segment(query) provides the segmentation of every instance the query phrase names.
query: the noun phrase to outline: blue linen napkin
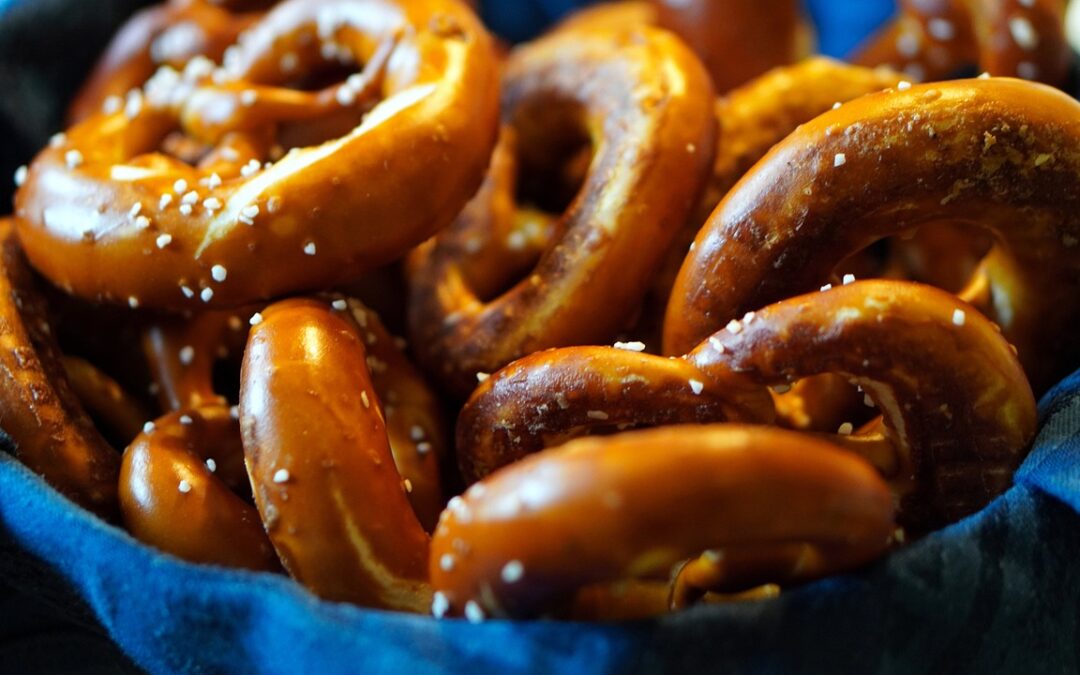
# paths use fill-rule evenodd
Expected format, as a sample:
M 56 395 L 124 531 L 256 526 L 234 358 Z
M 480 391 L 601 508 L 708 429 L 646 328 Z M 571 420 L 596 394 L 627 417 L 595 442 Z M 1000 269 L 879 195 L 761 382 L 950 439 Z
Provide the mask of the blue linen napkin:
M 1015 487 L 977 515 L 908 546 L 862 572 L 815 583 L 765 602 L 701 608 L 657 620 L 619 625 L 440 621 L 319 602 L 284 578 L 186 564 L 149 549 L 73 507 L 8 456 L 0 453 L 0 671 L 28 670 L 116 672 L 140 667 L 156 672 L 487 672 L 692 672 L 720 670 L 738 672 L 1080 672 L 1080 538 L 1080 372 L 1049 393 L 1040 405 L 1042 428 L 1034 450 L 1017 475 Z M 0 91 L 0 166 L 15 168 L 58 127 L 64 96 L 71 93 L 114 27 L 140 0 L 0 0 Z M 814 0 L 810 2 L 825 53 L 841 54 L 891 10 L 888 0 Z M 574 3 L 564 0 L 493 0 L 485 5 L 488 21 L 510 38 L 524 37 Z M 111 635 L 126 654 L 112 647 Z

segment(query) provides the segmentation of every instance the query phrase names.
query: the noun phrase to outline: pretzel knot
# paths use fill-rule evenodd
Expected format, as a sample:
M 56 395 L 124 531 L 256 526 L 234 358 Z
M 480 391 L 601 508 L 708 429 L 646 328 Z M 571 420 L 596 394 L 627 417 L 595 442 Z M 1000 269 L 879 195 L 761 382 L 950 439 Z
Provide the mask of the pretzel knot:
M 853 57 L 857 63 L 874 66 L 885 65 L 902 70 L 918 81 L 941 80 L 973 66 L 993 76 L 1019 77 L 1058 86 L 1065 84 L 1073 56 L 1064 31 L 1065 3 L 1060 0 L 900 0 L 900 12 L 896 19 L 867 41 Z
M 392 0 L 289 0 L 265 15 L 225 57 L 223 68 L 188 67 L 183 74 L 164 69 L 148 83 L 139 105 L 90 118 L 59 137 L 36 158 L 16 199 L 20 236 L 33 265 L 61 288 L 84 297 L 157 307 L 232 306 L 304 289 L 331 286 L 395 258 L 448 223 L 478 187 L 495 139 L 497 108 L 497 72 L 490 39 L 472 12 L 455 0 L 396 1 Z M 304 86 L 338 60 L 365 64 L 363 71 L 314 93 L 284 86 Z M 159 152 L 164 138 L 183 128 L 193 166 Z M 292 150 L 278 161 L 264 164 L 278 143 Z
M 768 422 L 772 411 L 763 386 L 785 387 L 803 378 L 828 373 L 839 374 L 862 388 L 884 417 L 856 431 L 849 424 L 831 439 L 870 460 L 891 482 L 900 499 L 902 523 L 917 528 L 938 525 L 975 511 L 1004 490 L 1035 433 L 1035 401 L 1014 353 L 993 325 L 970 306 L 937 289 L 908 282 L 866 281 L 786 300 L 750 313 L 716 333 L 679 360 L 601 348 L 568 348 L 532 355 L 491 376 L 472 396 L 458 419 L 458 454 L 465 474 L 476 479 L 527 454 L 588 431 L 618 425 L 727 421 Z
M 542 250 L 529 242 L 548 240 L 545 236 L 530 237 L 526 229 L 498 224 L 540 204 L 517 204 L 513 174 L 493 174 L 476 202 L 413 261 L 409 324 L 411 340 L 422 363 L 462 397 L 475 386 L 477 372 L 490 372 L 525 354 L 548 347 L 610 339 L 638 304 L 668 244 L 696 201 L 711 164 L 715 141 L 712 88 L 696 57 L 670 33 L 647 27 L 615 31 L 565 29 L 516 50 L 506 65 L 502 115 L 515 132 L 504 137 L 508 152 L 525 166 L 555 172 L 566 158 L 591 149 L 593 153 L 581 188 L 560 217 L 538 218 L 537 228 L 551 227 L 551 243 Z M 503 264 L 503 250 L 536 250 L 533 258 L 511 255 L 526 272 L 521 281 L 487 269 Z M 503 241 L 488 240 L 493 234 L 522 232 Z M 506 172 L 505 158 L 494 165 Z M 493 279 L 505 283 L 484 288 Z
M 530 457 L 474 485 L 447 509 L 432 540 L 430 569 L 436 616 L 463 614 L 472 621 L 489 616 L 531 616 L 542 612 L 583 585 L 643 577 L 665 578 L 674 565 L 705 550 L 727 546 L 752 548 L 797 542 L 845 559 L 850 566 L 864 563 L 883 552 L 893 528 L 893 503 L 887 486 L 868 463 L 820 439 L 766 427 L 717 425 L 673 427 L 578 440 Z
M 1073 206 L 1080 161 L 1080 104 L 1055 89 L 1019 80 L 995 78 L 930 84 L 865 96 L 815 118 L 772 149 L 725 197 L 698 236 L 673 288 L 664 329 L 664 350 L 680 355 L 734 318 L 787 297 L 821 287 L 841 261 L 879 239 L 950 221 L 989 229 L 996 241 L 964 295 L 1002 328 L 1006 338 L 1015 345 L 1036 393 L 1043 390 L 1080 363 L 1080 349 L 1073 337 L 1080 322 L 1080 309 L 1075 300 L 1080 270 L 1073 248 L 1080 242 L 1080 218 Z
M 167 65 L 181 70 L 198 57 L 218 60 L 242 31 L 259 17 L 252 10 L 261 10 L 272 4 L 272 0 L 254 0 L 250 2 L 216 2 L 209 0 L 171 0 L 138 12 L 119 29 L 96 66 L 73 100 L 68 116 L 70 122 L 77 123 L 103 110 L 114 111 L 135 100 L 129 93 L 141 87 L 161 65 Z

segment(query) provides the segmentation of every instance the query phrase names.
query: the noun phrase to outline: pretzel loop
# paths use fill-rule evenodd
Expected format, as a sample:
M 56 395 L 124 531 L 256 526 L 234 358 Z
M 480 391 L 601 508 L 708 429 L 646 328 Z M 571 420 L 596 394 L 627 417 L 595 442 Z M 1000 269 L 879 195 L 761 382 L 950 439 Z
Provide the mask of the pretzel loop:
M 392 0 L 290 0 L 277 6 L 249 30 L 223 68 L 211 73 L 163 71 L 150 82 L 138 108 L 94 117 L 71 129 L 36 158 L 16 199 L 20 237 L 34 266 L 58 286 L 83 297 L 165 308 L 233 306 L 299 290 L 332 286 L 392 260 L 445 225 L 476 190 L 495 139 L 497 108 L 497 72 L 490 39 L 474 15 L 456 0 L 425 0 L 405 3 Z M 289 74 L 325 58 L 323 47 L 344 48 L 363 63 L 389 41 L 394 48 L 382 57 L 375 89 L 348 80 L 334 90 L 334 105 L 349 123 L 338 138 L 312 138 L 302 123 L 292 141 L 310 143 L 263 167 L 275 143 L 275 112 L 300 111 L 310 119 L 309 93 L 276 92 L 277 99 L 300 98 L 300 102 L 256 106 L 266 92 L 258 83 L 290 82 Z M 180 128 L 181 116 L 194 131 L 225 145 L 196 154 L 207 167 L 194 167 L 158 152 L 163 139 Z M 239 90 L 240 111 L 248 100 L 254 110 L 237 115 L 244 123 L 228 134 L 203 117 L 212 106 L 198 107 L 199 92 Z M 356 123 L 363 110 L 354 87 L 379 93 L 382 100 Z M 282 142 L 290 125 L 281 125 Z

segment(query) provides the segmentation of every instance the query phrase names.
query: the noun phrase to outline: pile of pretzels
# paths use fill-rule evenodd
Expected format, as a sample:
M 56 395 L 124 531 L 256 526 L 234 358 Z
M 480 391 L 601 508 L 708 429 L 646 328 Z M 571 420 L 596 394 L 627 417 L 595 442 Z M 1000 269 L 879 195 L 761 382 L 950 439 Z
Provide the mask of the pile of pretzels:
M 192 562 L 287 574 L 321 598 L 436 616 L 596 619 L 643 617 L 701 603 L 752 599 L 804 581 L 860 568 L 913 538 L 974 513 L 1007 488 L 1036 431 L 1035 398 L 1080 362 L 1080 104 L 1065 93 L 1073 58 L 1063 35 L 1063 0 L 911 0 L 846 63 L 812 56 L 813 32 L 795 0 L 622 1 L 584 9 L 530 43 L 509 48 L 491 37 L 468 4 L 458 0 L 168 0 L 135 16 L 117 36 L 70 107 L 70 126 L 18 172 L 13 216 L 0 222 L 0 422 L 21 461 L 59 491 L 150 546 Z

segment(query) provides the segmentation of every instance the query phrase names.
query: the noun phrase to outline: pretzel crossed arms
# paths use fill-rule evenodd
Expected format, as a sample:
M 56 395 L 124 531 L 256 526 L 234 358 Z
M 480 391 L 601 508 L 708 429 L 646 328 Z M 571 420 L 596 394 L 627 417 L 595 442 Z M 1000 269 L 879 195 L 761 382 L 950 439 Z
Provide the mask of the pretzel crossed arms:
M 1034 434 L 1036 393 L 1077 364 L 1069 337 L 1075 320 L 1078 104 L 1046 86 L 999 78 L 911 86 L 897 72 L 813 59 L 774 70 L 715 99 L 720 80 L 673 4 L 620 3 L 597 9 L 510 53 L 500 79 L 490 37 L 458 1 L 323 0 L 220 5 L 191 0 L 163 5 L 109 53 L 72 115 L 85 118 L 41 153 L 22 178 L 15 219 L 3 227 L 0 316 L 7 342 L 0 424 L 17 440 L 19 458 L 81 504 L 125 525 L 136 538 L 186 560 L 290 575 L 320 597 L 368 606 L 467 617 L 638 617 L 857 569 L 914 535 L 971 514 L 1006 489 Z M 143 368 L 115 379 L 92 362 L 59 354 L 30 264 L 53 285 L 86 300 L 127 305 L 142 342 Z M 363 304 L 333 288 L 408 254 L 407 348 Z M 916 234 L 906 251 L 975 271 L 956 295 L 908 281 L 854 281 L 849 272 L 935 276 L 925 259 L 878 258 L 864 250 L 886 236 Z M 223 21 L 198 23 L 202 42 L 166 38 L 182 20 L 209 12 Z M 445 410 L 456 411 L 456 463 L 468 489 L 444 504 L 455 491 Z M 649 337 L 603 348 L 620 331 Z M 450 408 L 428 379 L 466 404 Z M 989 232 L 985 240 L 958 239 L 973 227 Z M 692 50 L 656 24 L 680 29 Z M 128 446 L 121 456 L 97 429 Z M 596 27 L 604 15 L 620 17 L 617 27 Z

